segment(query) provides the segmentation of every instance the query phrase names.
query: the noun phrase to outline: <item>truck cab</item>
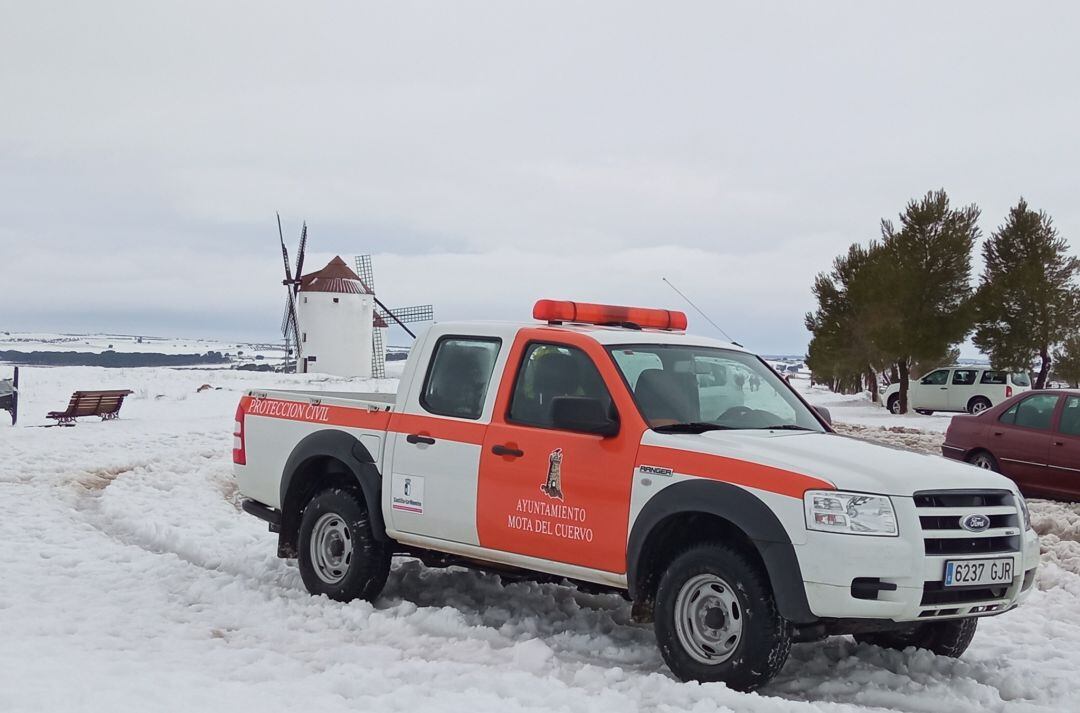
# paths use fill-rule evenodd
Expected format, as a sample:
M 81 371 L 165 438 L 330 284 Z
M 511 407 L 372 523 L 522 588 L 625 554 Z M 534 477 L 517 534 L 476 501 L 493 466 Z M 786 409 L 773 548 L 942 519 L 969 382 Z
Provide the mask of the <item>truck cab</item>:
M 1039 551 L 1023 499 L 1009 479 L 971 466 L 842 437 L 763 360 L 736 345 L 686 334 L 686 316 L 679 312 L 540 300 L 531 323 L 448 323 L 434 325 L 415 342 L 395 395 L 251 391 L 238 406 L 233 460 L 246 511 L 265 519 L 279 536 L 278 555 L 297 558 L 308 590 L 342 600 L 378 597 L 394 556 L 416 556 L 429 565 L 462 565 L 621 591 L 632 601 L 634 618 L 653 623 L 664 660 L 682 680 L 722 680 L 740 689 L 755 689 L 781 669 L 792 642 L 846 632 L 886 647 L 914 645 L 957 656 L 967 647 L 979 618 L 1013 609 L 1032 586 Z

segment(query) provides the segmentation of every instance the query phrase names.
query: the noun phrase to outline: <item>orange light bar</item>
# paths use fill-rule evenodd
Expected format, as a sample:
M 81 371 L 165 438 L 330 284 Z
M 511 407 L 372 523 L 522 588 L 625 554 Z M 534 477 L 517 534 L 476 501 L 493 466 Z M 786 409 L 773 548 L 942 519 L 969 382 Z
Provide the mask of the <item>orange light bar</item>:
M 687 318 L 685 312 L 669 310 L 596 304 L 578 302 L 541 299 L 534 306 L 533 315 L 535 319 L 551 322 L 569 322 L 604 325 L 615 325 L 632 324 L 642 328 L 683 331 L 687 328 Z

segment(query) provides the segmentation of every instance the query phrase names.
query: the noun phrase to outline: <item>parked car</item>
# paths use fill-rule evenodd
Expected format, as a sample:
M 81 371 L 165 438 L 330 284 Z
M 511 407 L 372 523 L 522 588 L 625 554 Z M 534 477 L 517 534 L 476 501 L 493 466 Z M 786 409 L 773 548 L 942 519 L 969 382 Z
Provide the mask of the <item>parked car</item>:
M 942 451 L 946 457 L 965 461 L 986 469 L 1000 472 L 1012 479 L 1026 495 L 1059 499 L 1080 500 L 1080 389 L 1034 391 L 1018 394 L 1002 403 L 975 416 L 954 417 L 948 429 Z
M 1030 377 L 1025 373 L 994 370 L 987 367 L 957 366 L 937 369 L 916 380 L 910 380 L 908 392 L 909 407 L 922 414 L 931 414 L 936 411 L 951 411 L 977 414 L 1001 402 L 1017 393 L 1030 390 Z M 893 413 L 899 413 L 899 383 L 890 385 L 882 391 L 882 403 Z
M 307 591 L 341 601 L 380 596 L 394 555 L 418 558 L 429 566 L 465 566 L 544 581 L 570 580 L 585 588 L 626 593 L 635 622 L 652 622 L 662 657 L 681 680 L 722 681 L 737 689 L 755 689 L 781 670 L 792 643 L 851 633 L 860 641 L 897 649 L 913 646 L 956 658 L 969 646 L 979 618 L 1009 612 L 1032 590 L 1040 551 L 1023 498 L 1006 477 L 968 466 L 834 434 L 823 411 L 813 408 L 760 358 L 733 344 L 687 334 L 684 313 L 540 300 L 532 312 L 538 323 L 438 323 L 417 336 L 395 395 L 254 389 L 242 397 L 236 412 L 233 459 L 245 511 L 269 522 L 280 557 L 294 558 Z

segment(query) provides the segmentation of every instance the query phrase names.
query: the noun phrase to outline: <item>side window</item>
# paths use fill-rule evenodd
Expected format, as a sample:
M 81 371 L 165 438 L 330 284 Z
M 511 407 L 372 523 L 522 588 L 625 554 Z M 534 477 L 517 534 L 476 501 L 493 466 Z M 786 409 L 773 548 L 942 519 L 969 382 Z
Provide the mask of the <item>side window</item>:
M 1006 384 L 1006 372 L 986 370 L 988 371 L 983 372 L 980 382 L 981 384 L 998 385 L 1002 385 Z
M 542 343 L 533 343 L 527 348 L 518 372 L 507 420 L 517 423 L 547 428 L 553 427 L 552 404 L 554 399 L 563 396 L 582 396 L 602 399 L 606 411 L 611 409 L 611 397 L 593 361 L 581 350 L 570 346 Z
M 925 385 L 946 385 L 949 377 L 949 370 L 945 369 L 941 369 L 930 373 L 922 378 L 921 383 Z
M 1003 415 L 1003 418 L 1015 410 L 1013 423 L 1018 426 L 1041 430 L 1050 430 L 1053 414 L 1059 397 L 1054 394 L 1038 394 L 1027 398 L 1020 402 Z
M 500 340 L 493 338 L 465 337 L 443 337 L 436 345 L 420 399 L 421 405 L 428 412 L 439 415 L 470 419 L 479 419 L 482 413 L 494 366 L 501 344 Z
M 1071 435 L 1080 436 L 1080 397 L 1076 396 L 1069 396 L 1066 401 L 1065 406 L 1062 412 L 1060 423 L 1060 431 L 1065 434 Z
M 966 370 L 958 369 L 953 372 L 952 385 L 973 385 L 975 382 L 977 372 L 974 370 Z

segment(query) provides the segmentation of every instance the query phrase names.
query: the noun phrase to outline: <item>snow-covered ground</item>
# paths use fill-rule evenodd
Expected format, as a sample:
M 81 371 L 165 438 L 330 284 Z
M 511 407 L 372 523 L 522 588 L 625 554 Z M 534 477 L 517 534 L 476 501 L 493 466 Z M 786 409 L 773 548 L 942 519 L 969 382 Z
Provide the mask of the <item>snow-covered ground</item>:
M 229 455 L 234 408 L 241 389 L 256 385 L 307 386 L 326 389 L 393 390 L 394 381 L 368 382 L 217 370 L 33 368 L 23 370 L 22 425 L 13 429 L 0 419 L 0 711 L 470 711 L 604 711 L 899 711 L 942 712 L 1075 710 L 1080 685 L 1080 508 L 1037 501 L 1033 513 L 1047 548 L 1037 587 L 1026 607 L 982 622 L 971 649 L 958 661 L 919 651 L 891 652 L 836 638 L 823 643 L 798 645 L 780 676 L 760 694 L 739 694 L 719 684 L 682 684 L 661 663 L 650 627 L 631 624 L 628 604 L 619 597 L 587 594 L 568 586 L 502 583 L 499 577 L 462 570 L 429 570 L 412 561 L 399 561 L 378 604 L 334 602 L 306 594 L 294 563 L 275 559 L 275 538 L 261 522 L 239 511 Z M 74 388 L 133 388 L 119 421 L 102 423 L 90 418 L 73 428 L 37 428 L 47 410 L 62 408 Z M 816 392 L 811 398 L 832 408 L 837 421 L 890 441 L 861 405 L 844 406 L 842 398 Z M 222 390 L 196 391 L 204 382 Z
M 899 427 L 944 433 L 955 414 L 939 412 L 931 415 L 923 415 L 912 412 L 902 415 L 893 414 L 880 405 L 872 402 L 867 393 L 851 395 L 836 394 L 823 385 L 811 386 L 807 375 L 791 377 L 790 383 L 806 397 L 812 404 L 829 408 L 834 421 L 873 427 L 883 426 L 888 428 Z

